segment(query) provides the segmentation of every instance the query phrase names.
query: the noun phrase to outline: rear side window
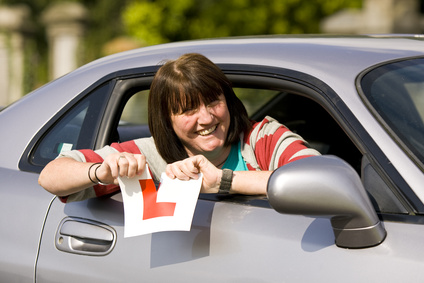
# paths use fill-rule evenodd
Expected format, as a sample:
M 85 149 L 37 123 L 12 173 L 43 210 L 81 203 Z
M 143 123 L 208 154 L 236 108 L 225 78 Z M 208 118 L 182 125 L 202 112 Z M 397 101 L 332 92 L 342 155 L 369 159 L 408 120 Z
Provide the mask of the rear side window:
M 105 100 L 109 85 L 106 84 L 100 87 L 68 111 L 56 122 L 38 142 L 31 156 L 31 164 L 44 166 L 50 161 L 54 159 L 62 152 L 76 149 L 93 148 L 97 131 L 100 123 L 102 110 L 106 102 Z

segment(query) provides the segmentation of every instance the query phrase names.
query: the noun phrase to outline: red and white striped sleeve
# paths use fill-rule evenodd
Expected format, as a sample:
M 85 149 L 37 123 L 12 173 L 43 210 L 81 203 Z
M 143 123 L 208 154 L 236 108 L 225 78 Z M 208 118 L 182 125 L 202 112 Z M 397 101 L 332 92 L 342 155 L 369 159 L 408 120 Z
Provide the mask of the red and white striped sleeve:
M 249 170 L 274 170 L 290 162 L 307 157 L 312 156 L 320 155 L 320 153 L 314 149 L 308 147 L 306 141 L 300 136 L 294 133 L 274 119 L 267 116 L 260 122 L 254 123 L 252 130 L 245 136 L 244 141 L 246 145 L 244 151 L 247 156 L 246 161 Z
M 122 143 L 114 143 L 109 146 L 106 146 L 101 149 L 95 151 L 87 149 L 77 150 L 61 153 L 58 158 L 65 157 L 69 157 L 81 162 L 91 162 L 95 163 L 99 162 L 103 162 L 104 158 L 110 154 L 118 152 L 127 152 L 135 154 L 139 154 L 140 150 L 134 141 L 130 141 Z M 106 186 L 98 184 L 85 190 L 76 193 L 65 197 L 59 197 L 61 201 L 65 203 L 67 202 L 84 200 L 85 199 L 109 195 L 118 191 L 119 191 L 119 186 L 112 184 Z

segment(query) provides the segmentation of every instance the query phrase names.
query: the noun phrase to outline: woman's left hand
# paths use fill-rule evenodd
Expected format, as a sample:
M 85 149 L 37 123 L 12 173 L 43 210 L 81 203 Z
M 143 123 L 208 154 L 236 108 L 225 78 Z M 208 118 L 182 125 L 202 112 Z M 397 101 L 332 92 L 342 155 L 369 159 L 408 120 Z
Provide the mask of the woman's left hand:
M 217 193 L 219 189 L 221 177 L 222 177 L 222 170 L 214 166 L 207 158 L 202 155 L 198 155 L 183 159 L 185 160 L 175 162 L 167 165 L 166 170 L 167 176 L 173 179 L 176 178 L 181 180 L 198 179 L 199 177 L 199 173 L 203 174 L 201 193 Z

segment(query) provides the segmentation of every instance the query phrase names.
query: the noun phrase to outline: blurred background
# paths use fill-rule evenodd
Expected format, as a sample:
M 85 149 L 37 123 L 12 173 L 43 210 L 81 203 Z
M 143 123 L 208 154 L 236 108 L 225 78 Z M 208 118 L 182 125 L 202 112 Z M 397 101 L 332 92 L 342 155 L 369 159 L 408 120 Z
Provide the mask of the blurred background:
M 424 0 L 123 0 L 115 1 L 93 0 L 0 0 L 0 105 L 8 105 L 32 90 L 91 61 L 104 56 L 123 51 L 150 45 L 184 40 L 233 36 L 279 34 L 382 34 L 393 33 L 404 34 L 408 33 L 421 34 L 424 29 Z

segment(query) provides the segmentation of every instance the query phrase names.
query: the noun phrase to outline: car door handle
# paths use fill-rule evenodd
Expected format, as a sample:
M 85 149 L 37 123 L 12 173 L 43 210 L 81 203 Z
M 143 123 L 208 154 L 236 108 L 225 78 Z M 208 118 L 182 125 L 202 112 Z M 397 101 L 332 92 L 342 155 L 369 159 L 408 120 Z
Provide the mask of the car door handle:
M 112 227 L 98 222 L 80 218 L 66 217 L 61 222 L 56 233 L 55 241 L 55 245 L 58 250 L 77 254 L 97 256 L 102 256 L 111 252 L 114 247 L 116 239 L 116 232 Z

